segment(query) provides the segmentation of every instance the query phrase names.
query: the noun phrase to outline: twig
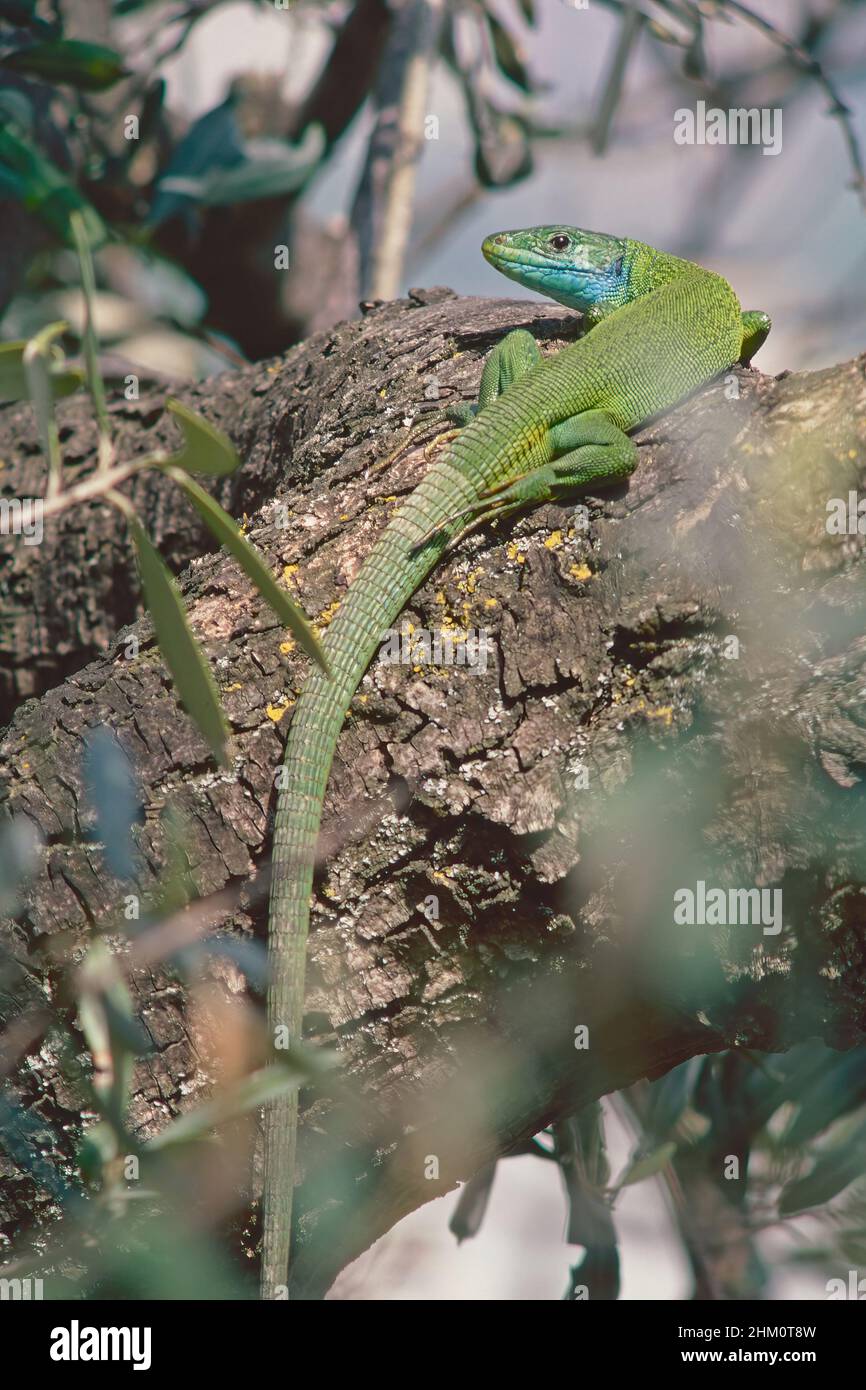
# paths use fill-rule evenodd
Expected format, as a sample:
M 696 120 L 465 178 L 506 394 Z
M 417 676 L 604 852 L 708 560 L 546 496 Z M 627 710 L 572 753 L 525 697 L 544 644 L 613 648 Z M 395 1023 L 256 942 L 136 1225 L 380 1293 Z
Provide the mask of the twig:
M 818 59 L 768 21 L 737 0 L 717 0 L 720 5 L 738 15 L 747 23 L 758 29 L 773 43 L 784 51 L 793 63 L 811 75 L 825 92 L 831 104 L 829 114 L 840 123 L 854 173 L 853 187 L 866 211 L 866 168 L 851 118 L 851 111 L 843 102 L 835 86 L 827 75 Z
M 355 200 L 352 221 L 358 229 L 361 294 L 364 299 L 393 299 L 398 292 L 410 230 L 417 163 L 422 146 L 422 134 L 431 66 L 434 60 L 444 17 L 444 0 L 406 0 L 395 19 L 382 61 L 375 99 L 377 115 Z
M 56 497 L 60 492 L 62 484 L 62 458 L 56 421 L 49 363 L 54 339 L 67 328 L 66 322 L 56 322 L 43 327 L 26 345 L 23 356 L 23 363 L 27 382 L 48 466 L 47 495 L 49 499 Z
M 98 440 L 98 456 L 97 471 L 103 475 L 109 471 L 114 461 L 114 453 L 103 381 L 99 367 L 99 358 L 94 319 L 95 279 L 91 248 L 85 225 L 80 213 L 74 211 L 69 218 L 80 266 L 84 307 L 84 322 L 83 343 L 87 380 L 97 420 Z
M 617 44 L 602 96 L 592 136 L 592 148 L 596 155 L 602 155 L 607 145 L 612 120 L 619 102 L 626 70 L 644 24 L 646 17 L 636 4 L 628 8 L 623 17 Z
M 812 77 L 825 92 L 830 102 L 829 115 L 840 123 L 854 175 L 852 186 L 866 211 L 866 168 L 849 109 L 842 100 L 837 89 L 817 58 L 805 48 L 739 0 L 713 0 L 713 9 L 694 7 L 697 16 L 710 19 L 731 19 L 735 16 L 760 31 L 765 37 L 785 54 L 792 64 Z M 622 0 L 600 0 L 606 7 L 621 15 L 627 24 L 629 13 L 637 13 L 652 30 L 656 22 L 636 3 L 628 13 Z M 679 18 L 686 19 L 680 7 L 671 0 L 658 0 L 660 7 Z M 671 41 L 684 48 L 688 42 L 671 34 Z M 620 43 L 625 44 L 625 31 Z
M 154 465 L 158 461 L 155 455 L 151 455 L 126 464 L 119 465 L 104 472 L 95 472 L 83 482 L 46 501 L 42 512 L 43 518 L 59 513 L 80 502 L 107 494 L 119 483 L 125 480 L 137 472 Z

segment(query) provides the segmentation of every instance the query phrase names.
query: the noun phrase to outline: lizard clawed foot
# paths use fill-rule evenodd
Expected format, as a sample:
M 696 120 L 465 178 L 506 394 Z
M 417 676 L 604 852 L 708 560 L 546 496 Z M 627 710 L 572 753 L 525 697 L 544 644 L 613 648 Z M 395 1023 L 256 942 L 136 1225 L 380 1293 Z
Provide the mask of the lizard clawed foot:
M 457 427 L 435 435 L 425 448 L 425 458 L 429 459 L 431 450 L 442 440 L 452 440 L 474 417 L 477 407 L 468 403 L 454 404 L 445 410 L 439 409 L 427 412 L 409 428 L 407 433 L 396 448 L 383 459 L 370 466 L 369 475 L 374 476 L 383 471 L 393 463 L 415 443 L 443 424 L 447 423 Z
M 518 485 L 526 475 L 520 475 L 481 493 L 478 501 L 462 509 L 430 529 L 410 548 L 410 554 L 414 555 L 444 531 L 465 518 L 467 522 L 447 544 L 449 549 L 481 525 L 500 519 L 524 507 L 528 501 L 523 491 Z
M 526 472 L 506 479 L 495 485 L 482 491 L 479 495 L 482 498 L 492 498 L 500 496 L 511 489 L 523 479 L 529 476 Z
M 459 436 L 462 427 L 456 427 L 438 434 L 433 439 L 429 441 L 425 447 L 424 452 L 425 460 L 429 461 L 433 452 L 437 447 L 450 442 Z

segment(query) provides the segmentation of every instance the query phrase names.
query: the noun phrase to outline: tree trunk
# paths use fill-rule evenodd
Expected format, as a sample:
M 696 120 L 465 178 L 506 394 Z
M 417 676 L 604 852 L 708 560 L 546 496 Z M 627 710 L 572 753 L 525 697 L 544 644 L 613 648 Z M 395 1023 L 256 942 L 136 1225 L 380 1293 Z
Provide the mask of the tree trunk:
M 866 764 L 863 536 L 827 531 L 827 502 L 861 486 L 866 448 L 866 358 L 824 371 L 771 378 L 737 368 L 637 434 L 641 462 L 629 484 L 565 506 L 549 506 L 462 542 L 422 587 L 405 614 L 410 661 L 374 662 L 346 719 L 328 792 L 309 950 L 307 1035 L 341 1051 L 342 1086 L 311 1098 L 303 1112 L 296 1295 L 318 1297 L 348 1261 L 402 1216 L 591 1099 L 704 1053 L 731 1047 L 780 1050 L 811 1036 L 843 1049 L 866 1039 L 863 768 Z M 20 916 L 0 929 L 20 973 L 4 980 L 3 1014 L 10 1018 L 54 977 L 54 940 L 68 953 L 99 923 L 118 923 L 125 887 L 104 872 L 81 782 L 82 737 L 97 724 L 114 728 L 145 790 L 146 817 L 139 829 L 142 897 L 159 884 L 181 817 L 190 872 L 200 893 L 246 884 L 267 858 L 274 772 L 304 663 L 230 558 L 213 552 L 192 561 L 181 582 L 193 624 L 211 659 L 235 735 L 231 771 L 218 773 L 171 688 L 146 618 L 118 638 L 134 607 L 132 568 L 114 514 L 99 507 L 71 516 L 28 560 L 10 559 L 23 615 L 6 642 L 10 690 L 33 661 L 65 680 L 16 712 L 0 748 L 6 810 L 38 825 L 45 843 Z M 527 326 L 550 351 L 575 333 L 567 311 L 524 302 L 465 300 L 434 290 L 376 308 L 269 363 L 182 393 L 235 438 L 246 468 L 223 486 L 223 500 L 251 517 L 250 534 L 311 615 L 326 623 L 393 509 L 427 467 L 420 450 L 373 474 L 419 400 L 473 398 L 482 354 L 509 328 Z M 207 1093 L 205 1066 L 176 985 L 144 969 L 133 976 L 139 1009 L 157 1048 L 140 1069 L 133 1120 L 145 1135 Z M 35 1048 L 17 1079 L 45 1121 L 49 1160 L 68 1161 L 78 1118 L 50 1055 Z M 763 920 L 743 925 L 683 924 L 683 889 L 766 889 Z M 135 496 L 144 517 L 174 563 L 190 560 L 203 543 L 162 483 L 146 483 Z M 22 406 L 0 419 L 0 440 L 18 492 L 37 492 L 39 467 Z M 169 432 L 157 398 L 117 407 L 125 450 L 144 450 Z M 420 638 L 469 630 L 484 634 L 473 665 L 426 664 Z M 37 1200 L 31 1182 L 8 1166 L 0 1189 L 3 1226 L 14 1230 Z M 61 415 L 80 468 L 93 461 L 84 403 L 66 402 Z M 267 912 L 261 895 L 242 906 L 222 929 L 264 940 Z M 140 656 L 127 658 L 129 631 L 141 637 Z

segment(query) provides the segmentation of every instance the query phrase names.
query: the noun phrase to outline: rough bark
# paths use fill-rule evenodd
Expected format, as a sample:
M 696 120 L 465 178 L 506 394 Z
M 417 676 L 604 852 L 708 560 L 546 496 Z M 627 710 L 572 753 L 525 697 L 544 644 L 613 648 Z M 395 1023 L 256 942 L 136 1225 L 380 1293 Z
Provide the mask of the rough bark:
M 304 1115 L 296 1294 L 319 1296 L 344 1264 L 403 1215 L 587 1100 L 705 1052 L 736 1046 L 777 1051 L 810 1036 L 844 1048 L 866 1038 L 863 767 L 866 762 L 863 536 L 828 535 L 826 501 L 861 485 L 866 445 L 866 358 L 824 371 L 772 379 L 740 368 L 639 433 L 640 465 L 630 484 L 570 506 L 551 506 L 462 543 L 418 593 L 405 617 L 419 630 L 486 628 L 491 642 L 486 670 L 375 664 L 351 707 L 329 787 L 309 954 L 308 1033 L 341 1049 L 346 1090 L 310 1100 Z M 159 812 L 168 803 L 186 821 L 188 863 L 200 893 L 247 882 L 264 859 L 286 706 L 303 677 L 303 665 L 231 561 L 212 553 L 191 564 L 182 581 L 193 624 L 212 658 L 234 730 L 234 765 L 221 775 L 173 694 L 143 619 L 141 656 L 127 661 L 123 641 L 15 714 L 0 750 L 7 809 L 39 825 L 46 845 L 22 915 L 3 931 L 22 973 L 5 991 L 8 1016 L 52 977 L 52 939 L 80 944 L 95 921 L 116 920 L 121 888 L 104 874 L 80 783 L 81 737 L 97 722 L 114 727 L 146 790 L 149 814 L 140 829 L 143 893 L 158 883 L 172 833 Z M 434 291 L 386 306 L 304 343 L 286 358 L 192 393 L 242 446 L 252 474 L 236 485 L 260 498 L 250 532 L 277 569 L 285 565 L 304 608 L 327 621 L 393 507 L 426 467 L 418 450 L 382 474 L 369 471 L 433 376 L 443 398 L 475 395 L 479 357 L 505 329 L 525 325 L 551 349 L 574 331 L 567 312 L 523 303 L 469 301 Z M 155 1052 L 140 1068 L 133 1118 L 147 1134 L 207 1091 L 200 1049 L 176 987 L 143 970 L 134 983 Z M 726 887 L 783 889 L 784 931 L 674 925 L 672 892 L 700 880 Z M 33 1055 L 26 1083 L 50 1133 L 49 1156 L 66 1159 L 77 1117 L 48 1055 Z M 37 1195 L 9 1169 L 2 1186 L 3 1224 L 11 1230 Z M 265 937 L 262 901 L 236 913 L 230 930 Z M 115 610 L 100 631 L 92 620 L 80 649 L 87 654 L 121 613 Z M 166 501 L 154 492 L 140 501 L 158 519 Z M 574 1046 L 579 1026 L 589 1026 L 589 1049 Z M 432 925 L 421 909 L 432 896 L 439 912 Z M 87 605 L 100 586 L 82 575 Z M 162 531 L 176 559 L 188 549 Z

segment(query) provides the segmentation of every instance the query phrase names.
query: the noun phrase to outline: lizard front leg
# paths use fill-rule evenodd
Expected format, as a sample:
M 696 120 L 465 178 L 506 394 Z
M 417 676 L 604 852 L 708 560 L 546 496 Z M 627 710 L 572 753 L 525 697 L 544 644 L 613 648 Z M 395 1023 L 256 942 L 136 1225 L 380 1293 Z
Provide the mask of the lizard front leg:
M 531 334 L 526 329 L 517 329 L 510 332 L 487 356 L 482 374 L 477 403 L 459 402 L 444 409 L 431 412 L 422 420 L 415 423 L 396 449 L 374 468 L 378 472 L 391 464 L 416 441 L 444 423 L 454 427 L 438 434 L 428 444 L 425 450 L 426 455 L 438 445 L 451 440 L 483 410 L 497 399 L 509 386 L 542 360 L 540 349 Z
M 770 316 L 765 311 L 743 311 L 741 316 L 743 335 L 740 355 L 738 362 L 744 366 L 749 366 L 753 357 L 764 343 L 772 327 Z

